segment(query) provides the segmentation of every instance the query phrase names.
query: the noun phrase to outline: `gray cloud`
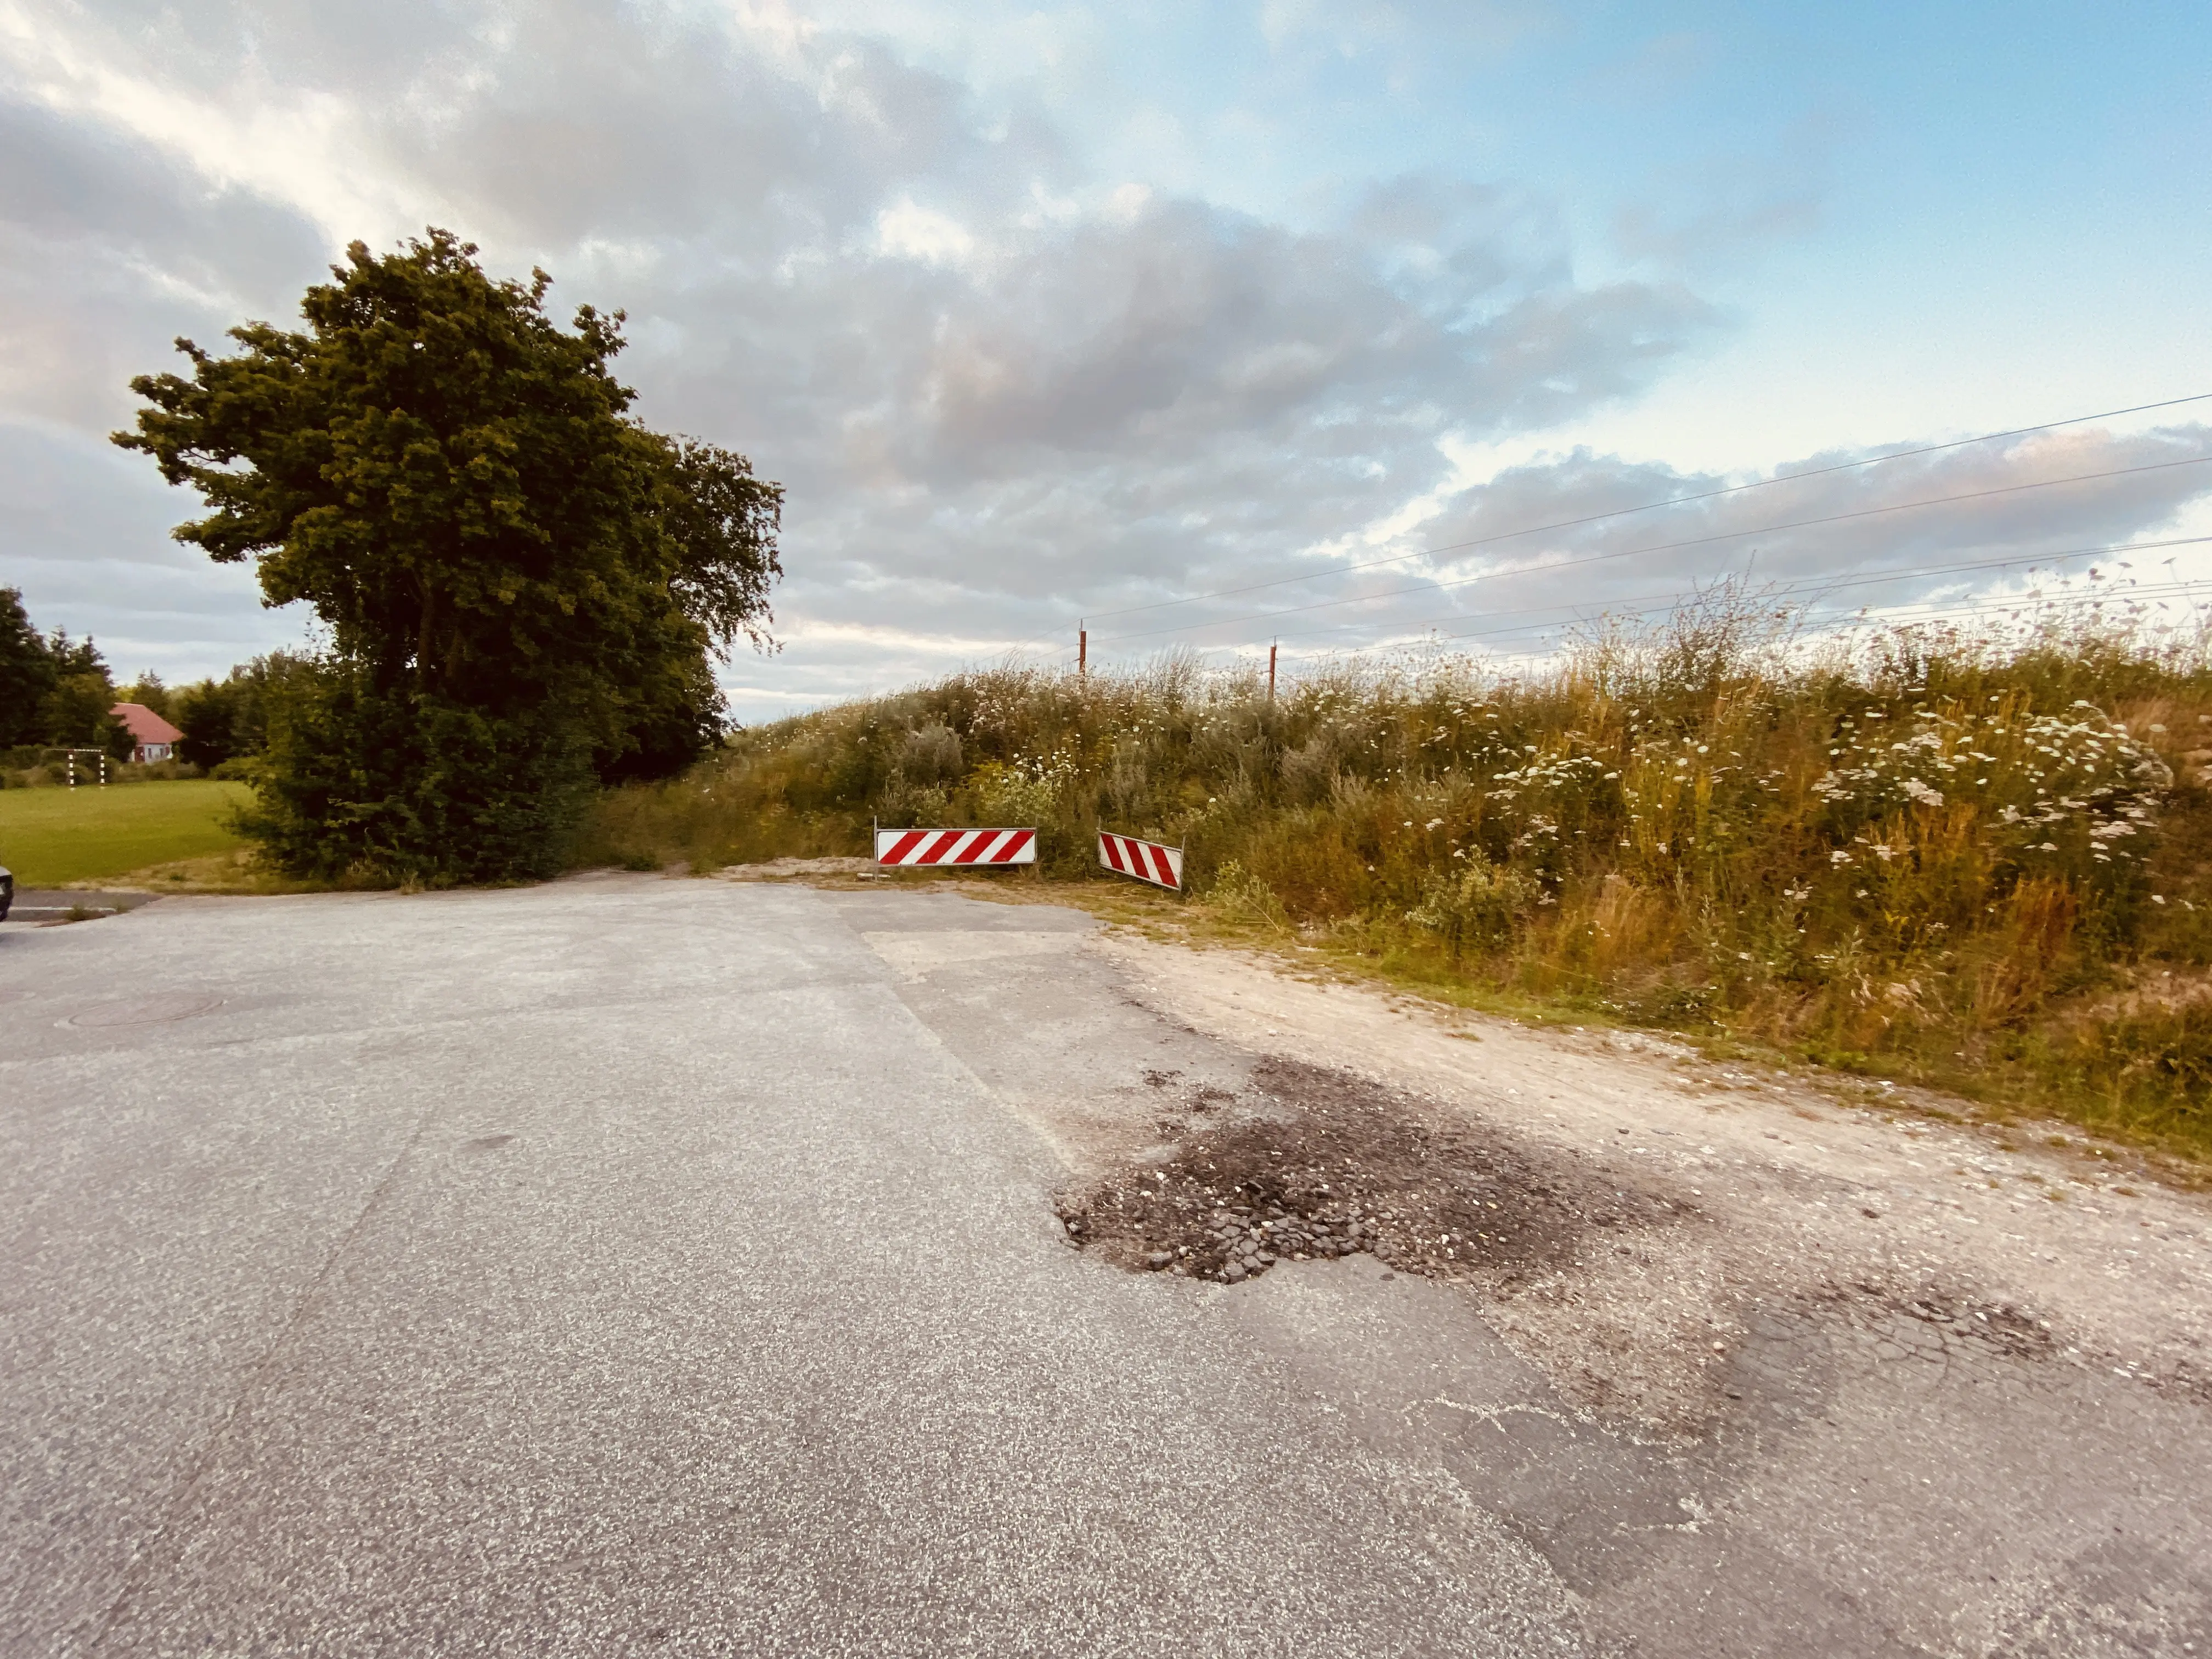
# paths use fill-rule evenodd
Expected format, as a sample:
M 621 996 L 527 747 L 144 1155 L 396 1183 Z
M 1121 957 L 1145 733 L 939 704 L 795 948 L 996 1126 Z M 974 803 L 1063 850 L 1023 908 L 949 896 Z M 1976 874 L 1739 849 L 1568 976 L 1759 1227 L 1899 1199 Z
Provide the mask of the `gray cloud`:
M 39 626 L 94 637 L 112 665 L 125 675 L 151 668 L 171 680 L 196 676 L 302 639 L 304 617 L 263 610 L 251 571 L 216 564 L 167 536 L 184 500 L 147 476 L 143 463 L 87 434 L 45 424 L 0 424 L 0 501 L 6 502 L 4 533 L 0 533 L 0 583 L 24 589 Z
M 1101 647 L 1142 652 L 1176 641 L 1216 647 L 1282 635 L 1310 650 L 1437 631 L 1501 630 L 1500 649 L 1522 649 L 1529 634 L 1732 578 L 1832 609 L 1891 606 L 2008 580 L 1999 571 L 1951 572 L 1953 565 L 2017 561 L 2019 574 L 2061 554 L 2157 534 L 2212 486 L 2212 428 L 2193 424 L 2120 437 L 2096 429 L 2033 436 L 1851 467 L 1860 454 L 1816 455 L 1751 489 L 1712 495 L 1744 482 L 1582 453 L 1509 469 L 1447 504 L 1419 538 L 1435 555 L 1205 603 L 1105 621 Z M 2119 567 L 2126 554 L 2069 561 L 2065 570 Z M 1619 514 L 1589 525 L 1567 522 L 1598 514 Z M 2147 568 L 2169 556 L 2153 551 L 2141 561 Z
M 1768 486 L 1480 550 L 1486 560 L 1619 556 L 1640 580 L 1658 574 L 1687 579 L 1741 566 L 1755 552 L 1759 571 L 1783 580 L 1846 573 L 1876 565 L 1901 569 L 1968 550 L 1996 557 L 2152 531 L 2212 485 L 2212 469 L 2187 464 L 2212 453 L 2212 429 L 2187 426 L 2122 437 L 2093 429 L 1973 445 L 1843 471 L 1829 471 L 1862 458 L 1847 454 L 1819 455 L 1778 473 Z M 1554 465 L 1511 470 L 1427 528 L 1437 544 L 1462 542 L 1553 520 L 1722 489 L 1729 481 L 1580 454 Z M 1635 550 L 1670 543 L 1690 544 L 1647 554 Z
M 161 363 L 178 332 L 212 337 L 323 258 L 321 239 L 304 217 L 236 189 L 214 188 L 148 143 L 19 102 L 0 102 L 0 150 L 10 161 L 0 173 L 0 390 L 9 414 L 104 426 L 126 409 L 128 376 Z

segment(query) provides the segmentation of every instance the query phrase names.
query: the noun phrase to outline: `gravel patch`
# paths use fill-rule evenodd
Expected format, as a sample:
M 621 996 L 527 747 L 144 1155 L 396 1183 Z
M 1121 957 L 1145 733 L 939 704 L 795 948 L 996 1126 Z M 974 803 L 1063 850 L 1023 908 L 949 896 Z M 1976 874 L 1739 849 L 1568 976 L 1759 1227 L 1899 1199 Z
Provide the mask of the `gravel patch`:
M 1509 1290 L 1521 1275 L 1571 1262 L 1590 1239 L 1622 1240 L 1686 1224 L 1698 1214 L 1687 1196 L 1577 1152 L 1547 1146 L 1494 1127 L 1437 1120 L 1417 1097 L 1344 1072 L 1270 1057 L 1255 1066 L 1250 1088 L 1240 1095 L 1216 1088 L 1191 1090 L 1158 1127 L 1173 1136 L 1165 1149 L 1126 1161 L 1099 1180 L 1060 1195 L 1056 1210 L 1069 1241 L 1127 1267 L 1241 1284 L 1282 1262 L 1366 1254 L 1392 1270 L 1437 1279 L 1491 1279 Z M 1145 1081 L 1164 1092 L 1174 1089 L 1173 1073 L 1148 1073 Z

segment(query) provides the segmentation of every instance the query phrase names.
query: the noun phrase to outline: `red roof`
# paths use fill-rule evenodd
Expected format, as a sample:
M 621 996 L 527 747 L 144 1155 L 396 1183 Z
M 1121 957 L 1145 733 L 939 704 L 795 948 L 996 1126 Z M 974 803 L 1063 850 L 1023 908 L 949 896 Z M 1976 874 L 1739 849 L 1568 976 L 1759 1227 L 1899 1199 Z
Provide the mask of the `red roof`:
M 130 702 L 119 702 L 111 708 L 110 714 L 123 725 L 137 744 L 173 744 L 184 736 L 179 729 L 145 706 Z

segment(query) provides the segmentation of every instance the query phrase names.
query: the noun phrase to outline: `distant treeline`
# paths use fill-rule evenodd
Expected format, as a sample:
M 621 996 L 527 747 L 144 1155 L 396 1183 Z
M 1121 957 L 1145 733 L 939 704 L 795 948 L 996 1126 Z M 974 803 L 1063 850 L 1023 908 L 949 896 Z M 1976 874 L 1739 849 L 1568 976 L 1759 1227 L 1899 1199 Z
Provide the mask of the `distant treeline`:
M 59 628 L 42 635 L 33 624 L 18 589 L 0 587 L 0 751 L 9 769 L 19 773 L 39 768 L 61 749 L 100 750 L 120 763 L 132 756 L 134 741 L 110 711 L 118 702 L 137 702 L 168 720 L 183 732 L 176 759 L 204 772 L 253 757 L 265 744 L 270 711 L 282 685 L 306 670 L 304 659 L 279 651 L 231 669 L 226 677 L 171 687 L 150 672 L 119 684 L 92 638 L 74 639 Z

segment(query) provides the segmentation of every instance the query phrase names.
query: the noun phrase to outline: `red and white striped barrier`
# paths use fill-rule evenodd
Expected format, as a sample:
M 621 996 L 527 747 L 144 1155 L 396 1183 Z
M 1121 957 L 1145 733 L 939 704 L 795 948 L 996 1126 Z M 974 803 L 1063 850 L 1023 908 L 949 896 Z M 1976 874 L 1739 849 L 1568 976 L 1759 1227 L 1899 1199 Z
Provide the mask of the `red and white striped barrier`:
M 1099 836 L 1099 860 L 1102 866 L 1173 891 L 1182 891 L 1182 850 L 1133 838 L 1101 832 Z
M 1036 859 L 1035 828 L 1015 829 L 933 830 L 930 829 L 876 830 L 874 837 L 876 863 L 885 866 L 931 866 L 1031 865 Z

